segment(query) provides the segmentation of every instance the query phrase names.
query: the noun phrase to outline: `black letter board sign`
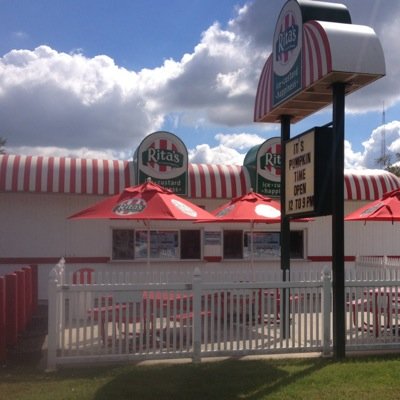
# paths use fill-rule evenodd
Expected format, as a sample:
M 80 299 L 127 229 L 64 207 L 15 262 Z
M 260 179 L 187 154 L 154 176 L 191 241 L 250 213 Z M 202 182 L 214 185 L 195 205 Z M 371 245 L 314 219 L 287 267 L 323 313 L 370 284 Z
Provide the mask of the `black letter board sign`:
M 294 217 L 310 217 L 328 215 L 332 214 L 332 145 L 333 139 L 332 128 L 328 127 L 316 127 L 287 141 L 284 145 L 286 164 L 285 188 L 286 192 L 286 215 L 291 218 Z

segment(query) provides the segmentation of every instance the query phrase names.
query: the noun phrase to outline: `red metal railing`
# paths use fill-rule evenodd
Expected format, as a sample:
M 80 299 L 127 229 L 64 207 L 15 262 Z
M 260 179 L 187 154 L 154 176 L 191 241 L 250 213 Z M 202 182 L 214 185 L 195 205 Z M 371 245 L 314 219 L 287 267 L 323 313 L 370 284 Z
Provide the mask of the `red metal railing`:
M 18 345 L 19 336 L 24 333 L 31 323 L 33 317 L 37 311 L 38 303 L 38 268 L 36 264 L 19 269 L 0 277 L 0 363 L 5 362 L 7 358 L 7 350 Z

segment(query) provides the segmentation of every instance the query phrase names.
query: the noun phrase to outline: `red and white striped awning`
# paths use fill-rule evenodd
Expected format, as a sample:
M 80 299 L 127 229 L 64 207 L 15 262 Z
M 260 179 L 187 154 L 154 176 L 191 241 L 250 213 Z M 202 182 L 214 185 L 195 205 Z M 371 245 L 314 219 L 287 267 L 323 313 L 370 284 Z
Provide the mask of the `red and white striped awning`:
M 124 187 L 135 185 L 135 177 L 133 162 L 111 160 L 77 159 L 62 157 L 52 157 L 9 155 L 0 155 L 0 192 L 62 193 L 98 195 L 111 195 L 121 192 Z M 248 192 L 251 186 L 249 174 L 245 166 L 229 165 L 189 164 L 188 185 L 188 198 L 219 198 L 228 199 L 242 195 Z M 384 170 L 346 170 L 345 175 L 345 200 L 374 200 L 379 198 L 385 193 L 400 187 L 400 180 L 394 175 Z
M 279 122 L 282 115 L 291 115 L 291 123 L 295 123 L 332 103 L 332 82 L 352 83 L 345 87 L 346 94 L 351 93 L 385 75 L 385 64 L 383 51 L 379 39 L 371 28 L 347 23 L 339 23 L 324 21 L 309 20 L 301 26 L 303 36 L 300 56 L 301 66 L 299 70 L 301 74 L 301 88 L 291 95 L 283 95 L 279 99 L 275 79 L 276 73 L 273 60 L 277 56 L 274 52 L 269 55 L 260 76 L 255 100 L 254 117 L 254 122 Z M 290 73 L 285 73 L 281 78 L 288 77 Z M 345 42 L 346 52 L 342 49 Z M 293 68 L 292 71 L 299 71 Z
M 135 185 L 135 176 L 133 162 L 111 160 L 77 159 L 62 157 L 52 157 L 9 155 L 0 155 L 0 192 L 65 193 L 78 194 L 111 195 L 122 191 L 124 187 Z M 240 166 L 226 165 L 189 164 L 188 178 L 189 198 L 232 198 L 246 193 L 251 184 L 247 169 Z
M 243 166 L 231 165 L 189 164 L 189 197 L 194 198 L 233 198 L 246 193 L 251 186 L 250 179 L 247 169 Z
M 364 169 L 360 170 L 345 170 L 345 199 L 350 200 L 375 200 L 381 198 L 384 193 L 400 188 L 400 179 L 393 174 L 383 170 L 367 170 Z
M 14 155 L 2 155 L 0 159 L 0 191 L 15 192 L 56 193 L 91 194 L 109 195 L 119 193 L 125 186 L 130 185 L 134 178 L 132 163 L 125 161 L 88 159 L 78 159 L 63 157 L 24 156 Z

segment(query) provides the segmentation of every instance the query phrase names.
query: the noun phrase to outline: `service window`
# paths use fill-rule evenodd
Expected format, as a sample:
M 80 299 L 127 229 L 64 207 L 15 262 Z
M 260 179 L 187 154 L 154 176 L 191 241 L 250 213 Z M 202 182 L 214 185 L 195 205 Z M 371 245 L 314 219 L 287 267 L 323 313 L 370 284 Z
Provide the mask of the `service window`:
M 137 259 L 144 259 L 148 258 L 148 231 L 135 230 L 135 249 L 134 251 L 136 260 Z
M 295 259 L 304 259 L 304 231 L 291 231 L 290 234 L 290 258 Z
M 180 259 L 201 259 L 201 235 L 200 230 L 181 230 L 180 233 L 181 244 L 180 249 Z
M 223 235 L 223 253 L 224 259 L 243 259 L 243 231 L 239 230 L 224 230 Z
M 119 229 L 113 229 L 112 234 L 112 260 L 130 260 L 163 259 L 201 259 L 201 230 L 184 230 L 180 231 L 166 230 L 141 230 Z
M 224 259 L 273 259 L 280 258 L 281 253 L 280 238 L 280 232 L 270 232 L 266 231 L 260 232 L 245 232 L 233 230 L 226 230 L 224 233 L 224 243 L 223 247 Z M 293 259 L 304 259 L 304 230 L 290 231 L 290 257 Z
M 280 232 L 244 232 L 244 246 L 243 253 L 245 259 L 263 259 L 280 257 Z
M 134 259 L 134 231 L 126 229 L 114 229 L 112 232 L 112 260 L 130 260 Z
M 178 231 L 150 231 L 150 258 L 159 259 L 179 258 L 178 237 Z

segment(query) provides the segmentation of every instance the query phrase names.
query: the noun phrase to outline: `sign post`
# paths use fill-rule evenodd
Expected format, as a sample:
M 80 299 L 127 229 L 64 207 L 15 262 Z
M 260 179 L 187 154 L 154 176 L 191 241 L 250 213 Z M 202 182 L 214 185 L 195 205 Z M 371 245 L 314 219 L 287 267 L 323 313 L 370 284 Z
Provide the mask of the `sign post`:
M 334 339 L 333 346 L 333 351 L 335 358 L 340 359 L 345 358 L 345 317 L 344 312 L 345 308 L 344 273 L 344 145 L 345 91 L 345 85 L 342 83 L 335 83 L 332 88 L 333 94 L 333 133 L 334 141 L 332 149 L 333 170 L 333 191 L 332 234 L 332 270 L 333 304 L 333 335 Z
M 288 234 L 288 217 L 315 215 L 332 215 L 333 326 L 333 350 L 335 358 L 340 359 L 345 356 L 344 255 L 344 96 L 349 94 L 384 76 L 386 72 L 383 50 L 379 40 L 374 31 L 369 27 L 352 24 L 350 14 L 345 5 L 320 1 L 288 0 L 283 7 L 277 20 L 272 45 L 273 50 L 265 64 L 259 80 L 254 110 L 254 122 L 281 122 L 281 136 L 286 152 L 282 167 L 282 180 L 286 189 L 281 188 L 282 224 L 281 265 L 282 269 L 289 268 L 288 249 L 290 238 Z M 303 140 L 305 150 L 300 148 L 302 143 L 289 143 L 290 129 L 287 124 L 294 123 L 333 103 L 333 135 L 327 135 L 327 139 L 333 136 L 334 140 L 328 143 L 330 150 L 325 156 L 325 166 L 315 165 L 318 145 L 316 139 L 321 136 L 313 133 Z M 310 171 L 315 172 L 327 168 L 334 175 L 328 189 L 319 179 L 311 180 Z M 314 143 L 314 155 L 306 149 Z M 320 194 L 332 192 L 331 197 Z
M 282 277 L 283 281 L 290 281 L 290 221 L 286 213 L 286 199 L 287 195 L 286 190 L 286 158 L 285 151 L 281 151 L 281 156 L 281 230 L 281 263 Z M 290 331 L 286 322 L 288 317 L 289 317 L 286 312 L 286 305 L 288 301 L 288 290 L 283 288 L 282 299 L 282 319 L 283 323 L 282 328 L 282 334 L 283 338 L 288 338 Z M 281 119 L 281 135 L 283 146 L 290 138 L 290 116 L 283 115 Z

